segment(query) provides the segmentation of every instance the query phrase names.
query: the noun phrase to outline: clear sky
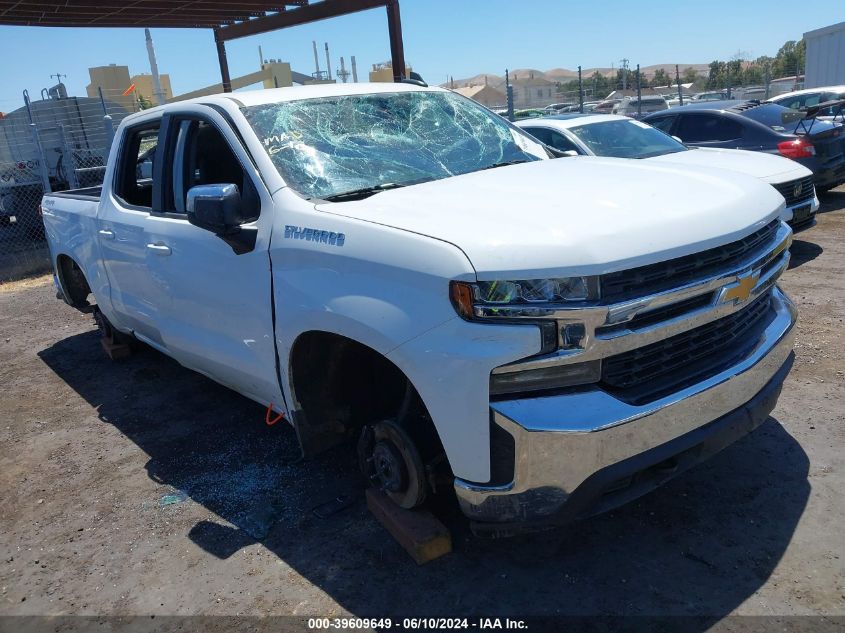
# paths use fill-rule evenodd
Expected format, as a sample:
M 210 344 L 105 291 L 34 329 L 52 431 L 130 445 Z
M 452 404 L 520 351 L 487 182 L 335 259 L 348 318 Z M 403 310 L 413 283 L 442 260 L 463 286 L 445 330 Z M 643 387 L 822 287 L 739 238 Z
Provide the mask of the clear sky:
M 618 65 L 622 57 L 645 66 L 658 63 L 708 63 L 714 59 L 730 59 L 740 50 L 745 56 L 774 55 L 785 40 L 801 38 L 804 32 L 839 22 L 843 14 L 841 0 L 817 0 L 807 9 L 782 0 L 710 0 L 695 2 L 679 0 L 569 2 L 562 0 L 400 0 L 406 59 L 431 85 L 484 72 L 502 74 L 505 68 L 568 68 Z M 129 66 L 130 74 L 149 72 L 143 29 L 63 29 L 36 27 L 0 27 L 0 111 L 10 111 L 22 105 L 21 93 L 26 87 L 33 96 L 56 82 L 49 75 L 61 72 L 71 95 L 85 95 L 88 67 L 115 63 Z M 361 80 L 372 64 L 390 59 L 385 9 L 377 9 L 227 43 L 232 77 L 258 70 L 258 46 L 262 45 L 265 57 L 289 61 L 295 71 L 313 73 L 312 39 L 320 46 L 321 69 L 325 69 L 323 41 L 330 44 L 333 72 L 341 57 L 356 56 Z M 169 73 L 176 95 L 220 81 L 212 34 L 209 30 L 153 29 L 160 73 Z

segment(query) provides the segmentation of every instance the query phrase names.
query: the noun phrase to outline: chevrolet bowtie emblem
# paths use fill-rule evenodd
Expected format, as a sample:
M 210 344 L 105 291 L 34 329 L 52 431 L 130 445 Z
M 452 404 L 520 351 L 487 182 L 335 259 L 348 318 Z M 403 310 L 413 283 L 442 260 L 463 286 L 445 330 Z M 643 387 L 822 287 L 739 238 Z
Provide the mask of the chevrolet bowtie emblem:
M 748 300 L 759 279 L 759 271 L 755 271 L 739 278 L 737 282 L 723 288 L 721 293 L 720 300 L 722 303 L 734 300 L 738 302 L 742 302 Z

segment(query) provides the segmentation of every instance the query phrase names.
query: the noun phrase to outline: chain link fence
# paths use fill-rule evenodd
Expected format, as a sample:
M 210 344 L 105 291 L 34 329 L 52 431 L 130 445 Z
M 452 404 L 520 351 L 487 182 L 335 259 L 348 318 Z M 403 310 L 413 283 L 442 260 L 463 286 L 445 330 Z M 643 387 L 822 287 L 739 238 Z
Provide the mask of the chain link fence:
M 46 193 L 102 184 L 108 155 L 116 127 L 123 118 L 137 108 L 136 102 L 121 95 L 99 95 L 95 97 L 67 97 L 54 91 L 44 91 L 40 100 L 32 100 L 26 92 L 17 108 L 0 116 L 0 282 L 50 270 L 50 262 L 40 210 L 41 198 Z M 2 107 L 10 107 L 8 101 Z

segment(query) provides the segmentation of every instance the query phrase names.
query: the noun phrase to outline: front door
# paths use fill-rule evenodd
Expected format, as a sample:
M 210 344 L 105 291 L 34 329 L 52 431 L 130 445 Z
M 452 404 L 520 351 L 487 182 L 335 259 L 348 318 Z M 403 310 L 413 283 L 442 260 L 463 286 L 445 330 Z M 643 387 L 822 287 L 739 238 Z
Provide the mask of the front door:
M 148 260 L 149 272 L 155 288 L 155 300 L 162 339 L 169 354 L 181 363 L 262 402 L 281 406 L 282 399 L 277 378 L 274 335 L 269 250 L 273 206 L 272 201 L 245 149 L 226 121 L 214 109 L 199 105 L 186 105 L 184 109 L 165 117 L 168 152 L 163 161 L 163 211 L 150 214 L 146 220 L 145 235 L 153 256 Z M 221 238 L 187 222 L 186 199 L 191 186 L 234 183 L 239 189 L 245 217 L 253 218 L 245 227 L 257 231 L 255 248 L 239 254 Z

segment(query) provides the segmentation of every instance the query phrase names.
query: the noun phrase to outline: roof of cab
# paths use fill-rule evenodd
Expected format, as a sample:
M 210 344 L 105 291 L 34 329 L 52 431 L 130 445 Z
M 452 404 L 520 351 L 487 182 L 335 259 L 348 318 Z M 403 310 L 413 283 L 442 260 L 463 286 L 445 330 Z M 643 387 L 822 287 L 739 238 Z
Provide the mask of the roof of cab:
M 166 112 L 182 105 L 218 103 L 222 100 L 231 101 L 239 107 L 245 107 L 291 101 L 350 95 L 414 92 L 449 92 L 439 87 L 426 87 L 405 83 L 361 83 L 338 84 L 332 83 L 269 89 L 263 89 L 208 95 L 172 102 L 128 115 L 125 120 L 131 123 L 138 119 L 148 118 L 152 114 Z

